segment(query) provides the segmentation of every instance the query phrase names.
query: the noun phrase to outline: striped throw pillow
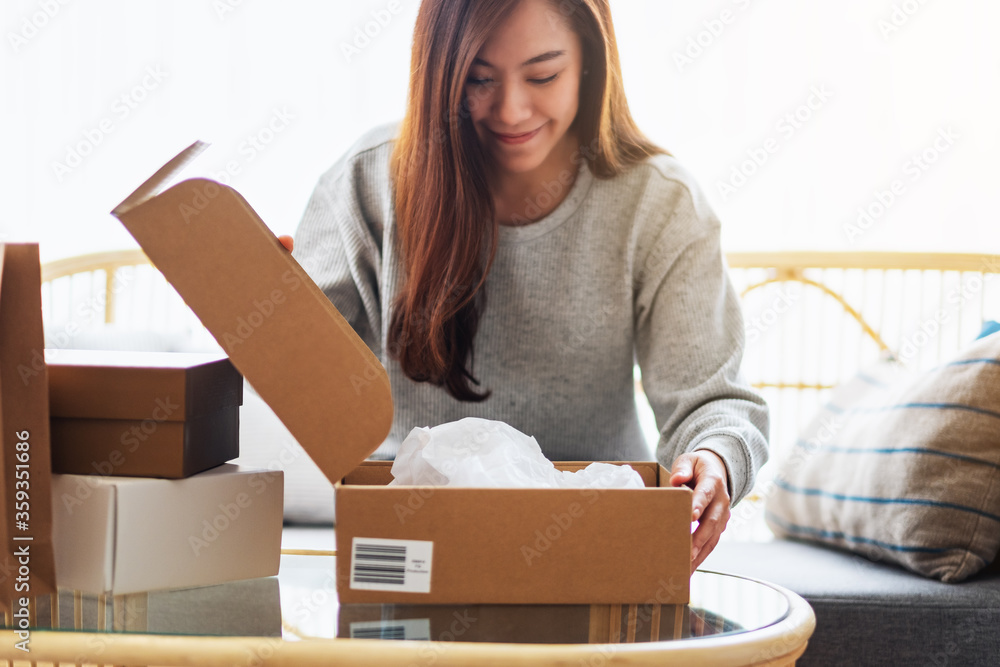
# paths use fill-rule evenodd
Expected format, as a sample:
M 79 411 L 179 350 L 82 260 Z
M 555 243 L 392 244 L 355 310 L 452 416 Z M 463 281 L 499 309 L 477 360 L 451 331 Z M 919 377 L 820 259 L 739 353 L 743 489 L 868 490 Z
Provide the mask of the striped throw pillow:
M 899 564 L 915 572 L 947 582 L 962 581 L 996 559 L 1000 545 L 1000 333 L 979 340 L 956 360 L 916 376 L 887 361 L 834 390 L 830 401 L 801 436 L 791 455 L 781 462 L 766 503 L 766 521 L 776 535 L 817 542 L 857 552 L 869 558 Z

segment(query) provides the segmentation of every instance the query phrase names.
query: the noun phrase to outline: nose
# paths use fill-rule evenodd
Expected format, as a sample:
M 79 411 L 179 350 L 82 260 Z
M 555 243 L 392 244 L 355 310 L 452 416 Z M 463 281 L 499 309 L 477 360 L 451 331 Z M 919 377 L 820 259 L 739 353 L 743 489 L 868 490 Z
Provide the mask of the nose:
M 506 129 L 512 130 L 516 128 L 522 130 L 519 126 L 530 118 L 532 114 L 530 96 L 524 88 L 516 83 L 505 83 L 497 86 L 494 101 L 493 113 L 496 120 Z

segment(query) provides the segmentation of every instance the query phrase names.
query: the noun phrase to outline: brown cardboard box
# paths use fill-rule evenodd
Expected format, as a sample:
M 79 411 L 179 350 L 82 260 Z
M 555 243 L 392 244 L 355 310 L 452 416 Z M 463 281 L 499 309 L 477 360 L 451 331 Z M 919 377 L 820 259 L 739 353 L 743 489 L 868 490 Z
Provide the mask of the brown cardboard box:
M 210 180 L 192 179 L 167 187 L 173 176 L 204 147 L 200 142 L 180 153 L 113 211 L 217 340 L 235 364 L 337 488 L 338 593 L 342 602 L 477 603 L 644 603 L 660 591 L 662 604 L 683 604 L 689 600 L 691 490 L 669 487 L 668 472 L 656 463 L 635 463 L 648 488 L 641 490 L 485 489 L 385 486 L 391 478 L 388 462 L 361 462 L 385 440 L 391 425 L 392 403 L 385 369 L 242 197 L 230 188 Z M 376 561 L 397 559 L 402 552 L 406 564 L 401 578 L 391 570 L 379 585 L 348 574 Z
M 242 402 L 243 378 L 229 360 L 222 354 L 122 352 L 79 350 L 47 350 L 46 359 L 49 371 L 53 471 L 59 473 L 184 478 L 239 457 L 239 406 Z
M 222 409 L 213 414 L 182 421 L 158 421 L 152 416 L 145 419 L 119 420 L 51 418 L 51 427 L 53 472 L 64 474 L 90 474 L 178 479 L 186 478 L 239 457 L 239 406 Z
M 392 480 L 390 461 L 365 461 L 337 486 L 337 592 L 341 603 L 370 603 L 374 602 L 471 604 L 479 602 L 519 604 L 540 602 L 558 604 L 645 603 L 655 596 L 661 604 L 683 604 L 689 600 L 691 489 L 669 487 L 669 472 L 654 462 L 631 462 L 648 488 L 641 490 L 611 489 L 483 489 L 443 487 L 384 486 Z M 555 463 L 561 470 L 579 470 L 590 462 Z
M 27 646 L 29 617 L 27 603 L 30 596 L 47 593 L 55 590 L 55 571 L 52 536 L 51 475 L 47 375 L 42 353 L 43 333 L 41 302 L 41 273 L 38 244 L 0 244 L 0 433 L 0 559 L 0 611 L 9 612 L 19 649 Z

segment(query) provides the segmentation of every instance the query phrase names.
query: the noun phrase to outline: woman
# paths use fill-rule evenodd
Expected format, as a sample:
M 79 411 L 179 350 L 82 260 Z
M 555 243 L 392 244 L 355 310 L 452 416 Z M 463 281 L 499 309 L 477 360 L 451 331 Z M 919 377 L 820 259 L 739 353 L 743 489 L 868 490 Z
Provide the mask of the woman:
M 374 456 L 390 458 L 409 429 L 475 416 L 504 421 L 535 438 L 551 460 L 643 460 L 649 457 L 635 409 L 633 369 L 636 360 L 661 433 L 655 456 L 672 471 L 671 484 L 693 486 L 693 569 L 713 550 L 729 517 L 730 503 L 744 497 L 766 457 L 767 405 L 738 378 L 743 342 L 740 306 L 726 275 L 719 244 L 719 223 L 690 175 L 637 130 L 626 105 L 608 0 L 422 0 L 415 30 L 408 107 L 402 124 L 370 131 L 319 181 L 296 235 L 296 257 L 387 367 L 396 411 L 391 435 Z

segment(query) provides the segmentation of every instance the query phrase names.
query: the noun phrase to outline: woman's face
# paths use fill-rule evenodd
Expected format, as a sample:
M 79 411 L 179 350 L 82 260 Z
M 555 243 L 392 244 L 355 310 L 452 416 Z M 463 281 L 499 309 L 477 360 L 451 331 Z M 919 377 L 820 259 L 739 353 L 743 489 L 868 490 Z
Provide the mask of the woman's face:
M 568 152 L 559 150 L 569 138 L 567 133 L 577 114 L 582 63 L 582 51 L 579 39 L 564 16 L 546 0 L 522 0 L 502 26 L 490 38 L 478 53 L 469 74 L 466 91 L 471 117 L 479 139 L 499 169 L 515 174 L 529 173 L 549 161 L 564 159 Z

